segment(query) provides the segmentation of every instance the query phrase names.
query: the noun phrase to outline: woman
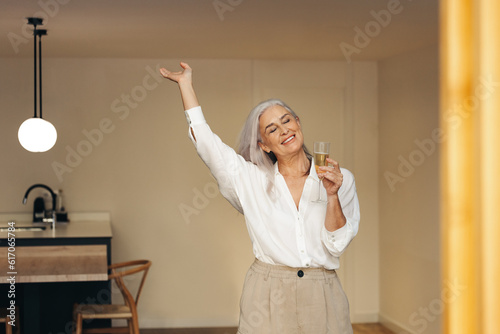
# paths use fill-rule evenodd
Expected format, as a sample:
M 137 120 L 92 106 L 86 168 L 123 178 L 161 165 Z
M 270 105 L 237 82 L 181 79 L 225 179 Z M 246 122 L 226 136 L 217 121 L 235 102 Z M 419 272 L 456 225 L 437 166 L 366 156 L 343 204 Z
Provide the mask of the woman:
M 264 101 L 252 110 L 241 133 L 239 154 L 225 144 L 211 131 L 204 118 L 192 84 L 192 70 L 187 63 L 181 63 L 182 71 L 171 72 L 163 68 L 159 71 L 166 78 L 178 83 L 190 129 L 189 134 L 199 154 L 217 180 L 221 193 L 237 210 L 244 214 L 256 259 L 247 273 L 240 304 L 240 320 L 238 333 L 245 334 L 297 333 L 324 334 L 339 334 L 352 333 L 348 302 L 334 270 L 339 268 L 339 257 L 358 231 L 359 219 L 359 207 L 353 175 L 347 170 L 339 167 L 338 162 L 328 159 L 331 166 L 319 167 L 319 177 L 316 171 L 313 160 L 305 147 L 299 119 L 291 109 L 279 100 Z M 318 182 L 322 182 L 323 198 L 328 198 L 326 203 L 315 203 L 318 196 Z

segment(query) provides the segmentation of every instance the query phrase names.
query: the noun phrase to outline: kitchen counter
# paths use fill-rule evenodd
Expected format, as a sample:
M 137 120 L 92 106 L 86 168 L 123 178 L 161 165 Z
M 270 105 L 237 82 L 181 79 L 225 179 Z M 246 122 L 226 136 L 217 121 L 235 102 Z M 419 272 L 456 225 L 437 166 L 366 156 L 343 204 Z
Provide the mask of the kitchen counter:
M 82 214 L 73 214 L 70 218 L 71 222 L 56 224 L 56 228 L 52 230 L 52 225 L 45 223 L 29 223 L 30 214 L 0 214 L 0 258 L 7 259 L 10 255 L 15 261 L 15 267 L 18 275 L 16 281 L 20 283 L 39 282 L 86 281 L 107 280 L 107 267 L 110 263 L 109 252 L 109 242 L 112 236 L 108 213 L 91 214 L 86 213 Z M 7 261 L 1 261 L 0 266 L 0 283 L 7 283 Z M 23 230 L 27 227 L 41 227 L 45 229 L 38 230 Z M 9 221 L 15 221 L 9 225 Z
M 42 223 L 37 223 L 33 224 L 29 223 L 16 222 L 14 226 L 20 229 L 13 232 L 16 240 L 25 239 L 43 239 L 66 238 L 112 238 L 111 226 L 109 221 L 72 221 L 68 223 L 57 223 L 55 229 L 52 229 L 50 224 Z M 8 236 L 7 222 L 0 222 L 0 246 L 5 246 L 5 242 Z M 45 230 L 23 230 L 27 226 L 32 226 L 45 228 Z
M 101 304 L 109 304 L 111 295 L 111 286 L 108 280 L 108 266 L 111 262 L 111 243 L 112 235 L 109 212 L 99 213 L 69 213 L 69 223 L 59 222 L 54 230 L 49 223 L 32 223 L 32 213 L 0 213 L 0 259 L 0 294 L 5 295 L 15 287 L 15 302 L 20 309 L 22 325 L 25 333 L 36 334 L 66 332 L 66 327 L 72 318 L 71 310 L 74 303 L 83 303 L 89 300 L 95 300 Z M 44 226 L 44 230 L 25 230 L 21 227 L 32 227 Z M 14 231 L 8 231 L 9 221 L 14 221 Z M 0 298 L 0 304 L 4 303 Z M 53 314 L 59 315 L 53 318 Z
M 16 241 L 20 239 L 45 239 L 68 238 L 112 238 L 109 213 L 104 212 L 100 213 L 75 213 L 69 214 L 69 218 L 70 222 L 61 222 L 56 224 L 55 230 L 51 229 L 51 224 L 45 223 L 31 223 L 32 213 L 0 213 L 0 246 L 5 246 L 5 242 L 8 236 L 8 221 L 15 221 L 14 226 L 20 230 L 14 232 Z M 35 231 L 29 230 L 24 230 L 23 227 L 45 227 L 45 230 L 39 230 Z

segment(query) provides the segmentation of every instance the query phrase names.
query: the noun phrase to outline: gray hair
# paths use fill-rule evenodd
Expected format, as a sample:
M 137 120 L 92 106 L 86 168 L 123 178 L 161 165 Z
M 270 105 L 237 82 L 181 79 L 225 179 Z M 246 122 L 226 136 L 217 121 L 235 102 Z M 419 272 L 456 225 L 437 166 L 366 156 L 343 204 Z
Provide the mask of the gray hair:
M 269 108 L 275 106 L 281 106 L 291 113 L 293 117 L 298 118 L 296 114 L 289 106 L 279 99 L 270 99 L 260 103 L 251 110 L 240 134 L 238 148 L 237 152 L 246 160 L 253 163 L 267 172 L 269 183 L 268 191 L 272 190 L 274 183 L 272 175 L 274 170 L 274 164 L 277 160 L 273 152 L 267 153 L 259 147 L 258 142 L 262 141 L 260 133 L 260 116 Z M 304 143 L 303 147 L 304 151 L 310 160 L 312 157 Z

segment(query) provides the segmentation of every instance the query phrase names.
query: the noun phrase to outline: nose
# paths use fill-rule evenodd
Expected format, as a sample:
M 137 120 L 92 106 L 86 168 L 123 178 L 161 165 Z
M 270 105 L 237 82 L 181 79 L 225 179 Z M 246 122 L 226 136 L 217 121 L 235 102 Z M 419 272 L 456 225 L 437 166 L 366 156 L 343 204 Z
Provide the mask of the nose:
M 289 133 L 289 129 L 284 125 L 281 126 L 281 131 L 282 135 L 285 135 Z

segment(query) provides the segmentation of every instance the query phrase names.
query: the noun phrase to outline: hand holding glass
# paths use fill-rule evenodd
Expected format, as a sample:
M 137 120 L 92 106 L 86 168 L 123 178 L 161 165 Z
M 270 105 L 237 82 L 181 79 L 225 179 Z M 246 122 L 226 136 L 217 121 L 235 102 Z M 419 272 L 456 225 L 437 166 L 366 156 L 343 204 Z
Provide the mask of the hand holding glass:
M 330 142 L 314 142 L 314 160 L 316 171 L 318 175 L 320 180 L 318 184 L 318 199 L 313 202 L 327 202 L 321 199 L 321 185 L 323 177 L 319 176 L 320 171 L 319 168 L 321 166 L 327 166 L 327 162 L 326 159 L 329 158 Z

